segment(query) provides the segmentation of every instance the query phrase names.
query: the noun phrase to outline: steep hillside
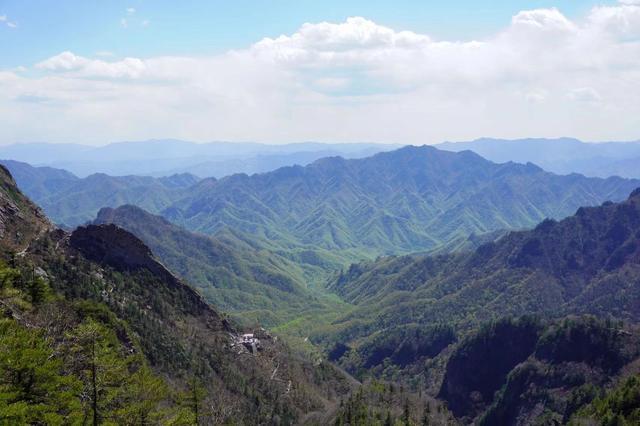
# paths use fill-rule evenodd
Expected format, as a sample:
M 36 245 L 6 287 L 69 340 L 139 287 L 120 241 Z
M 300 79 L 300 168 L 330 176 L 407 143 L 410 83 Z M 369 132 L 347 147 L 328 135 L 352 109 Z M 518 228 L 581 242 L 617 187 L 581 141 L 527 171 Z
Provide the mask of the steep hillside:
M 571 420 L 570 425 L 578 425 L 590 423 L 597 424 L 608 424 L 631 425 L 640 424 L 640 373 L 628 378 L 620 383 L 606 394 L 599 397 L 594 400 L 587 406 L 581 409 Z
M 530 231 L 513 232 L 494 243 L 485 244 L 472 253 L 434 257 L 423 256 L 388 258 L 366 264 L 354 265 L 336 279 L 333 287 L 344 299 L 360 307 L 334 326 L 348 339 L 362 335 L 366 336 L 381 328 L 410 323 L 430 324 L 441 321 L 465 327 L 502 316 L 535 313 L 554 317 L 573 313 L 588 313 L 634 321 L 640 320 L 638 305 L 640 298 L 640 190 L 635 190 L 627 201 L 617 204 L 608 202 L 598 207 L 580 208 L 575 215 L 561 221 L 546 220 Z
M 214 424 L 232 421 L 247 424 L 271 423 L 286 424 L 323 415 L 339 394 L 347 391 L 352 384 L 345 376 L 320 360 L 311 361 L 291 350 L 266 331 L 258 330 L 260 349 L 255 352 L 241 344 L 238 329 L 155 259 L 151 251 L 141 240 L 115 225 L 91 225 L 79 228 L 70 234 L 52 228 L 33 204 L 20 193 L 6 170 L 1 169 L 0 208 L 6 235 L 22 234 L 21 246 L 16 246 L 13 240 L 2 239 L 3 258 L 0 264 L 0 389 L 0 422 L 11 424 L 72 424 L 92 419 L 94 423 Z
M 459 344 L 448 359 L 439 397 L 445 400 L 452 412 L 466 424 L 475 419 L 477 425 L 496 425 L 566 424 L 579 408 L 591 402 L 604 388 L 637 371 L 640 337 L 638 328 L 624 328 L 622 324 L 585 317 L 546 323 L 530 319 L 504 320 L 488 325 Z
M 367 360 L 379 364 L 356 373 L 365 376 L 379 376 L 364 380 L 364 385 L 354 392 L 340 409 L 338 416 L 343 422 L 355 425 L 392 424 L 398 419 L 407 424 L 527 426 L 549 424 L 566 424 L 573 418 L 576 424 L 635 424 L 611 421 L 617 418 L 636 418 L 640 401 L 634 400 L 638 388 L 636 376 L 640 371 L 640 330 L 637 326 L 586 316 L 549 320 L 531 317 L 505 318 L 476 326 L 473 331 L 460 340 L 451 339 L 451 331 L 434 328 L 424 333 L 417 327 L 401 327 L 378 334 L 376 345 L 365 345 L 329 354 L 350 369 L 359 356 L 367 355 Z M 606 390 L 622 382 L 626 393 L 618 391 L 609 397 L 601 399 Z M 592 418 L 609 419 L 612 423 L 583 422 Z
M 258 321 L 267 327 L 293 320 L 301 315 L 311 315 L 322 317 L 337 309 L 336 303 L 308 286 L 314 279 L 315 269 L 303 263 L 298 264 L 276 253 L 253 246 L 231 235 L 212 237 L 192 233 L 172 224 L 162 217 L 153 215 L 135 206 L 126 205 L 115 209 L 107 208 L 101 209 L 94 223 L 99 224 L 112 223 L 129 231 L 142 239 L 166 265 L 196 287 L 207 300 L 246 323 Z
M 0 165 L 0 247 L 4 253 L 10 252 L 17 253 L 27 249 L 33 240 L 42 234 L 52 229 L 52 226 L 41 210 L 22 195 L 9 171 L 5 167 Z

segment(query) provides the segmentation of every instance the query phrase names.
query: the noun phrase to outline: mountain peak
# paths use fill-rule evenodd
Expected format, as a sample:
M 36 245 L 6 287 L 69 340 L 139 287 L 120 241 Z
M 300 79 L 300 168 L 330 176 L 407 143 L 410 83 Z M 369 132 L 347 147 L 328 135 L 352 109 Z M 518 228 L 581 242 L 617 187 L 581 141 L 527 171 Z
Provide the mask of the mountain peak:
M 146 270 L 158 277 L 170 288 L 179 290 L 188 296 L 195 312 L 218 316 L 196 291 L 180 280 L 154 257 L 150 248 L 138 238 L 129 232 L 113 224 L 103 224 L 79 227 L 69 236 L 69 246 L 78 251 L 86 258 L 97 263 L 111 267 L 122 272 L 135 272 Z

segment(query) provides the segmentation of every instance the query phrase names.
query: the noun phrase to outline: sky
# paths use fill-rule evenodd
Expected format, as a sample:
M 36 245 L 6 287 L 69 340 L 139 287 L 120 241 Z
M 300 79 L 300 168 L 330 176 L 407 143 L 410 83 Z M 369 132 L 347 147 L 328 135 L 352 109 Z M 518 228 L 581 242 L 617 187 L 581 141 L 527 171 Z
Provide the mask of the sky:
M 255 141 L 273 143 L 308 141 L 342 142 L 431 143 L 489 137 L 517 138 L 573 136 L 587 141 L 640 140 L 640 0 L 586 1 L 388 1 L 171 1 L 74 1 L 0 0 L 0 144 L 40 141 L 102 144 L 115 141 L 174 138 L 197 141 Z

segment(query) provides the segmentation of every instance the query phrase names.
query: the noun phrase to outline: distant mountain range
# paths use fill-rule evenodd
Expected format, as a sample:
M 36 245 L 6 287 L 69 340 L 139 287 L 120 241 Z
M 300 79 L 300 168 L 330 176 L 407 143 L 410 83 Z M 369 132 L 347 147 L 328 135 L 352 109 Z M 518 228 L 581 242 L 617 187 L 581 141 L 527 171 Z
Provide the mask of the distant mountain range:
M 214 181 L 204 179 L 191 187 L 170 207 L 160 213 L 167 218 L 192 230 L 207 234 L 214 234 L 225 228 L 240 230 L 265 239 L 281 247 L 301 246 L 327 250 L 336 253 L 375 256 L 379 254 L 428 251 L 456 241 L 465 241 L 470 234 L 482 234 L 498 230 L 530 227 L 547 217 L 561 218 L 571 214 L 581 205 L 596 205 L 607 200 L 622 200 L 640 182 L 618 178 L 601 179 L 578 176 L 558 176 L 544 171 L 536 166 L 511 163 L 495 164 L 471 152 L 451 153 L 427 146 L 403 148 L 363 159 L 347 160 L 337 157 L 321 159 L 306 167 L 295 166 L 253 176 L 237 175 Z
M 37 201 L 55 222 L 73 226 L 93 219 L 100 208 L 134 204 L 190 230 L 211 235 L 230 229 L 248 234 L 274 251 L 283 250 L 298 257 L 317 258 L 318 263 L 337 265 L 350 261 L 382 255 L 430 251 L 467 245 L 470 234 L 479 236 L 501 230 L 531 227 L 545 218 L 559 219 L 574 213 L 579 206 L 597 205 L 607 200 L 618 201 L 639 185 L 640 181 L 618 178 L 588 178 L 578 175 L 560 176 L 547 172 L 532 164 L 493 163 L 470 151 L 454 153 L 424 146 L 407 147 L 361 159 L 323 158 L 307 166 L 284 167 L 272 172 L 251 175 L 239 174 L 217 180 L 212 178 L 200 180 L 188 175 L 159 178 L 129 176 L 115 177 L 99 174 L 80 179 L 61 172 L 10 162 L 3 163 L 13 172 L 20 187 Z
M 464 150 L 471 150 L 488 159 L 500 163 L 510 161 L 522 163 L 532 162 L 546 170 L 560 174 L 580 173 L 586 176 L 601 177 L 617 176 L 629 178 L 640 178 L 640 142 L 621 142 L 587 143 L 571 138 L 547 139 L 528 139 L 510 140 L 483 138 L 468 142 L 446 142 L 435 146 L 441 149 L 458 152 Z
M 9 160 L 0 161 L 9 169 L 21 189 L 41 206 L 48 216 L 58 224 L 70 228 L 93 220 L 97 211 L 104 207 L 116 207 L 127 204 L 134 204 L 151 211 L 159 211 L 170 206 L 180 195 L 180 191 L 190 187 L 201 179 L 192 175 L 184 174 L 157 178 L 145 176 L 111 176 L 100 173 L 91 175 L 85 178 L 80 178 L 64 170 L 47 167 L 34 167 L 25 163 Z
M 38 166 L 46 166 L 68 170 L 77 176 L 84 177 L 98 172 L 114 176 L 137 175 L 158 177 L 187 173 L 202 177 L 221 177 L 237 173 L 245 173 L 250 174 L 274 170 L 280 167 L 292 165 L 306 165 L 320 158 L 339 155 L 348 158 L 359 158 L 368 156 L 378 152 L 394 149 L 401 145 L 362 143 L 340 144 L 310 142 L 276 145 L 254 143 L 224 142 L 198 143 L 169 139 L 132 142 L 120 142 L 96 147 L 77 144 L 28 143 L 0 146 L 0 159 L 16 160 Z
M 324 157 L 339 156 L 349 159 L 361 158 L 399 148 L 400 144 L 342 143 L 323 143 L 309 142 L 275 145 L 248 142 L 244 143 L 228 142 L 195 143 L 186 141 L 166 139 L 132 142 L 119 142 L 97 147 L 76 144 L 29 143 L 0 146 L 0 159 L 20 161 L 36 166 L 45 166 L 67 170 L 82 178 L 99 172 L 113 176 L 140 175 L 157 177 L 188 173 L 202 178 L 209 177 L 219 178 L 238 173 L 250 174 L 267 172 L 282 167 L 296 165 L 304 166 Z M 610 142 L 586 143 L 573 138 L 508 140 L 487 138 L 482 138 L 468 142 L 445 142 L 434 146 L 440 149 L 457 152 L 465 150 L 472 150 L 487 159 L 499 163 L 512 161 L 524 164 L 531 162 L 548 171 L 559 174 L 579 173 L 593 177 L 619 176 L 629 178 L 640 178 L 640 142 Z

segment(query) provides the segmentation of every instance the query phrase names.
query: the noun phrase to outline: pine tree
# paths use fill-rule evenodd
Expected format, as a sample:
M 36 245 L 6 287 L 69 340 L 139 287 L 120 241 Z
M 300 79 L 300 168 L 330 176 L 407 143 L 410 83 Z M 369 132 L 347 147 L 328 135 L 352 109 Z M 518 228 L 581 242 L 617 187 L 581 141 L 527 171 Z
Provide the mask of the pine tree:
M 144 362 L 130 378 L 124 388 L 123 403 L 124 407 L 117 412 L 118 424 L 136 425 L 143 426 L 153 424 L 158 424 L 165 414 L 159 407 L 160 403 L 165 400 L 168 394 L 167 386 L 162 379 L 154 375 L 149 367 Z
M 41 334 L 24 328 L 12 319 L 0 319 L 0 424 L 54 424 L 72 423 L 81 417 L 80 403 L 76 397 L 81 385 L 74 377 L 61 375 L 61 361 L 53 356 L 53 352 Z
M 194 374 L 188 381 L 188 387 L 187 391 L 181 394 L 182 404 L 183 408 L 180 416 L 181 420 L 175 424 L 182 424 L 181 422 L 185 421 L 185 424 L 195 425 L 206 424 L 203 420 L 205 416 L 205 411 L 204 401 L 206 397 L 206 390 L 198 376 Z
M 114 333 L 94 320 L 89 319 L 78 326 L 71 336 L 73 342 L 71 348 L 71 361 L 77 374 L 84 384 L 83 401 L 85 405 L 85 421 L 95 426 L 100 424 L 105 420 L 113 418 L 116 412 L 122 405 L 120 398 L 121 388 L 126 382 L 128 372 L 123 354 L 119 353 L 120 348 Z

